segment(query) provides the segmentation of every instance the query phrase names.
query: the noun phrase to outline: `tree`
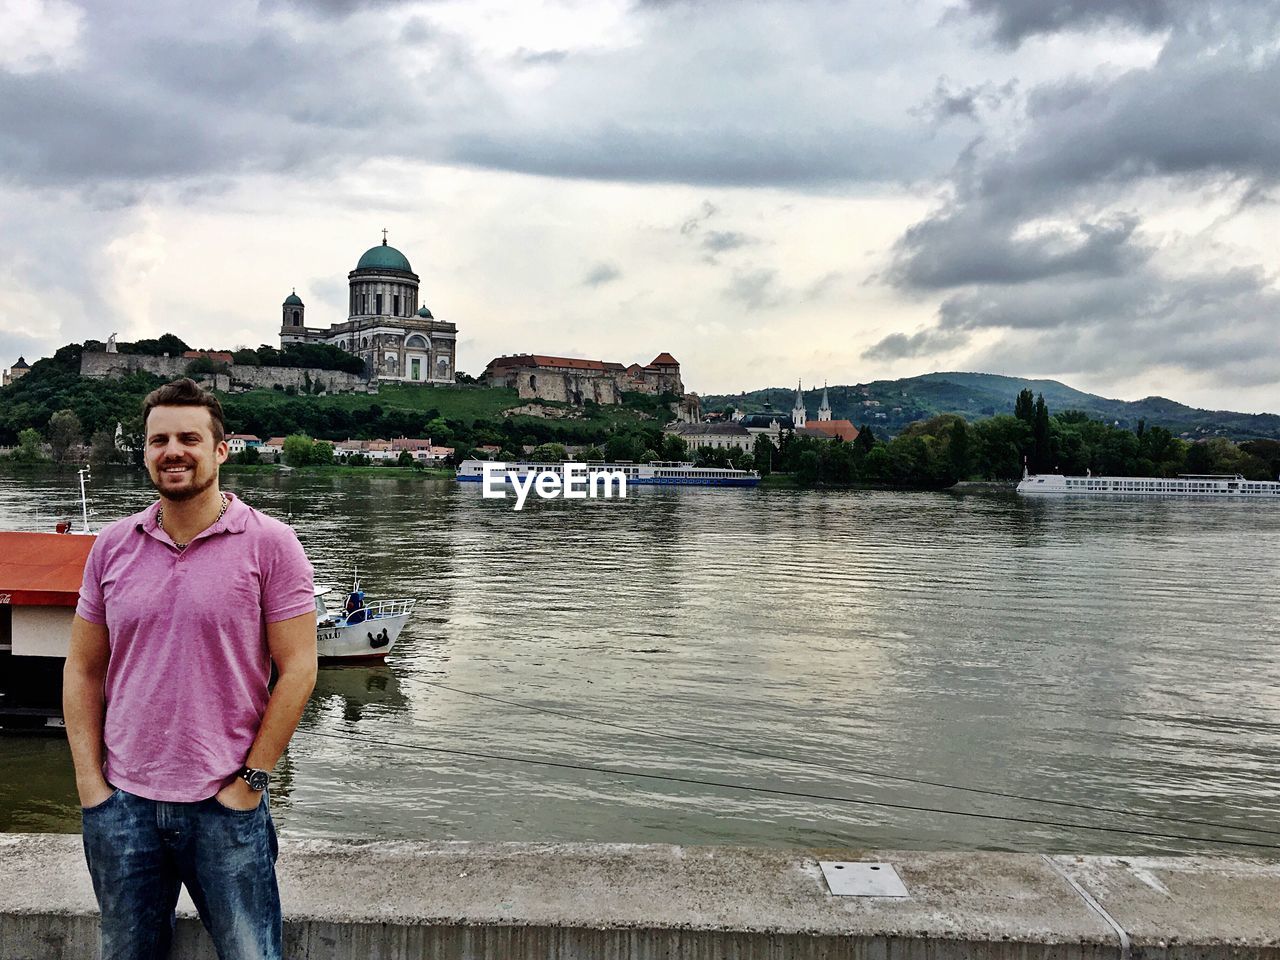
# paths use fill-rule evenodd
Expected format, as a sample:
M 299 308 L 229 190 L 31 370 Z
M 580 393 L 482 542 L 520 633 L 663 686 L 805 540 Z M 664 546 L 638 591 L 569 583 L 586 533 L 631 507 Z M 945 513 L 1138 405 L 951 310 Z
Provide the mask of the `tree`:
M 863 472 L 866 479 L 879 482 L 891 482 L 893 462 L 886 445 L 878 444 L 866 454 L 863 464 Z
M 859 432 L 854 442 L 865 454 L 869 454 L 876 445 L 876 439 L 870 426 L 866 424 L 859 426 Z
M 91 439 L 90 464 L 101 465 L 112 462 L 117 459 L 117 451 L 115 443 L 115 431 L 109 428 L 104 427 L 94 432 Z
M 760 433 L 755 438 L 752 454 L 756 468 L 763 477 L 769 475 L 772 471 L 778 451 L 772 441 L 767 435 Z
M 535 448 L 530 456 L 533 461 L 546 463 L 559 463 L 568 460 L 568 454 L 563 444 L 557 443 L 544 443 Z
M 979 472 L 985 477 L 997 480 L 1014 480 L 1021 476 L 1024 464 L 1022 451 L 1029 441 L 1030 431 L 1029 425 L 1020 419 L 1006 414 L 996 416 L 975 424 L 973 428 Z
M 1035 401 L 1032 437 L 1032 462 L 1033 472 L 1042 473 L 1049 471 L 1053 467 L 1051 446 L 1049 417 L 1047 405 L 1041 393 Z
M 304 466 L 311 462 L 311 450 L 313 443 L 311 438 L 302 434 L 294 434 L 285 438 L 283 449 L 283 457 L 285 464 L 294 467 Z
M 333 444 L 322 441 L 314 441 L 308 455 L 308 463 L 314 465 L 329 465 L 333 463 Z
M 1015 400 L 1014 416 L 1029 425 L 1034 422 L 1035 412 L 1035 403 L 1033 394 L 1030 389 L 1022 389 Z
M 72 450 L 80 445 L 82 433 L 80 418 L 71 409 L 63 409 L 54 414 L 49 420 L 49 441 L 55 462 L 64 463 Z
M 238 456 L 238 463 L 248 465 L 255 465 L 261 463 L 261 456 L 257 446 L 247 446 Z
M 1112 429 L 1106 434 L 1098 451 L 1100 473 L 1110 476 L 1131 476 L 1135 474 L 1139 451 L 1138 437 L 1126 430 Z
M 224 362 L 216 361 L 208 357 L 202 356 L 193 359 L 187 364 L 184 371 L 187 376 L 194 378 L 198 378 L 202 376 L 228 373 L 230 368 Z
M 402 450 L 397 459 L 397 465 L 401 467 L 411 467 L 415 464 L 415 459 L 409 450 Z
M 726 468 L 731 466 L 730 454 L 726 449 L 707 446 L 700 446 L 694 452 L 694 464 L 699 467 Z
M 818 453 L 812 450 L 805 450 L 800 454 L 795 475 L 797 482 L 807 485 L 815 484 L 819 478 L 819 458 Z
M 24 463 L 35 463 L 45 459 L 42 449 L 42 439 L 39 431 L 33 428 L 26 428 L 19 433 L 19 448 L 13 455 L 14 459 Z
M 948 454 L 952 470 L 957 480 L 965 480 L 972 470 L 968 428 L 964 420 L 957 418 L 952 425 L 949 433 Z
M 429 417 L 423 427 L 424 435 L 432 440 L 432 444 L 445 445 L 451 445 L 456 437 L 444 419 L 438 416 Z M 378 416 L 381 417 L 381 409 Z
M 659 454 L 654 450 L 650 448 L 646 448 L 641 455 L 641 461 L 645 463 L 650 463 L 659 460 Z
M 178 337 L 170 333 L 166 333 L 157 339 L 146 339 L 135 341 L 131 343 L 118 343 L 118 350 L 122 353 L 161 356 L 167 353 L 170 357 L 181 357 L 185 352 L 190 351 L 191 347 Z
M 644 447 L 637 444 L 634 438 L 629 435 L 615 433 L 606 443 L 605 451 L 606 459 L 610 462 L 635 461 L 643 451 Z
M 688 446 L 683 437 L 677 434 L 664 434 L 661 449 L 661 460 L 672 462 L 679 462 L 684 460 L 687 455 Z
M 585 461 L 604 461 L 604 453 L 598 447 L 592 446 L 582 451 L 581 455 L 581 459 Z

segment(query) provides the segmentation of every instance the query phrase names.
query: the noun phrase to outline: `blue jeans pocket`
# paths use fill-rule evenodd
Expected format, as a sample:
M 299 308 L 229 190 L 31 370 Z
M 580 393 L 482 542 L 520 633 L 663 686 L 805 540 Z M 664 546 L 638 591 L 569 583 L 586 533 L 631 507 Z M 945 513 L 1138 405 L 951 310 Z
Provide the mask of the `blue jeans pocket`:
M 256 813 L 261 809 L 263 800 L 265 795 L 260 799 L 258 804 L 251 808 L 247 809 L 238 809 L 227 806 L 217 799 L 216 795 L 209 798 L 214 807 L 221 811 L 234 816 L 243 816 L 247 817 Z
M 104 809 L 123 792 L 120 788 L 113 788 L 112 792 L 107 798 L 91 807 L 81 807 L 82 814 L 90 814 Z

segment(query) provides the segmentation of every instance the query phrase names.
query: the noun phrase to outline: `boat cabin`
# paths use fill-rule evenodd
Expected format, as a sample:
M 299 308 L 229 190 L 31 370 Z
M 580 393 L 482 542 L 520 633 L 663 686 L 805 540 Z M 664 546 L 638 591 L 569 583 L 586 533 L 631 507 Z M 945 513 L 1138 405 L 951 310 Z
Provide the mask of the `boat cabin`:
M 61 727 L 60 695 L 63 663 L 69 650 L 71 627 L 86 559 L 96 537 L 54 533 L 0 532 L 0 729 Z

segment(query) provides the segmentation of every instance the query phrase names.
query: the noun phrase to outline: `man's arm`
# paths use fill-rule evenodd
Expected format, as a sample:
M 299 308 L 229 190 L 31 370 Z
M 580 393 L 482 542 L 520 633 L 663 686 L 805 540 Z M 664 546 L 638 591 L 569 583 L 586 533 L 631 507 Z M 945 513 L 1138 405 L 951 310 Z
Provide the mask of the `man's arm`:
M 277 672 L 277 679 L 254 742 L 244 764 L 254 769 L 271 770 L 280 758 L 294 732 L 315 684 L 317 668 L 316 618 L 314 610 L 298 616 L 267 625 L 267 640 L 269 651 Z M 261 795 L 238 778 L 217 793 L 217 800 L 230 808 L 251 809 L 260 801 Z
M 84 807 L 94 806 L 108 798 L 112 791 L 103 774 L 103 728 L 105 708 L 104 686 L 110 654 L 108 627 L 91 622 L 76 615 L 73 620 L 70 648 L 64 665 L 63 684 L 63 712 L 68 740 L 73 760 L 80 803 Z

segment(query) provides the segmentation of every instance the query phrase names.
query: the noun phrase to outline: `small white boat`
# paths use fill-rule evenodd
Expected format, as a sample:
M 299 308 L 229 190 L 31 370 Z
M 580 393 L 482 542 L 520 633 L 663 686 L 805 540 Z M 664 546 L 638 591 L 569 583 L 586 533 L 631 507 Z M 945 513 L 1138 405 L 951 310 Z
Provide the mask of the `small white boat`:
M 382 659 L 390 652 L 408 620 L 417 600 L 410 599 L 367 600 L 357 577 L 350 592 L 345 594 L 341 609 L 335 611 L 328 608 L 324 598 L 336 589 L 325 585 L 315 585 L 318 659 L 323 663 L 365 662 Z

